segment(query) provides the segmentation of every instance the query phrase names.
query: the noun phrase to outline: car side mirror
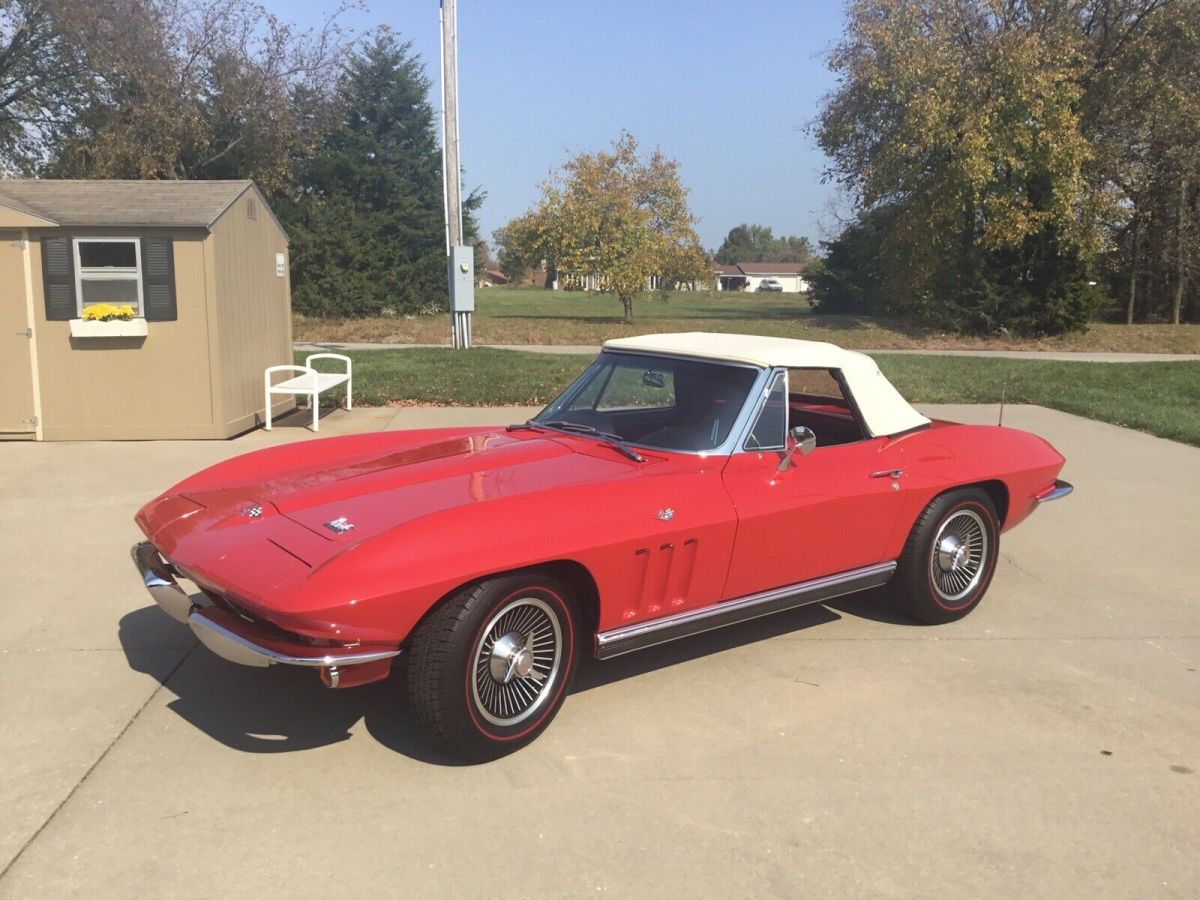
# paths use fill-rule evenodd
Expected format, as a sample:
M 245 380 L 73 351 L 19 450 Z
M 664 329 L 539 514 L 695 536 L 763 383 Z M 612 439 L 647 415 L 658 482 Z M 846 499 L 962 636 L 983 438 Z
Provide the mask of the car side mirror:
M 648 370 L 643 373 L 642 382 L 643 386 L 651 387 L 660 389 L 665 387 L 666 382 L 665 373 L 654 370 Z
M 789 430 L 787 436 L 790 444 L 776 471 L 783 472 L 787 470 L 793 456 L 797 451 L 802 455 L 808 455 L 816 446 L 816 435 L 810 428 L 800 425 Z

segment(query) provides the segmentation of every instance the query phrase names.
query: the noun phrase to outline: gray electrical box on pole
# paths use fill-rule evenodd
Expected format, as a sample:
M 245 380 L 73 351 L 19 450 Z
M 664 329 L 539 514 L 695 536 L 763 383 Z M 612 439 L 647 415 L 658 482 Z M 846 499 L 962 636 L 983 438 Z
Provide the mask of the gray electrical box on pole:
M 449 262 L 449 292 L 452 343 L 457 350 L 471 347 L 471 315 L 474 309 L 473 249 L 464 245 L 462 213 L 461 170 L 459 147 L 457 80 L 457 0 L 441 0 L 440 10 L 443 111 L 443 166 L 447 247 Z
M 474 248 L 466 245 L 452 247 L 449 262 L 449 285 L 452 311 L 464 313 L 473 312 L 475 308 L 474 253 Z

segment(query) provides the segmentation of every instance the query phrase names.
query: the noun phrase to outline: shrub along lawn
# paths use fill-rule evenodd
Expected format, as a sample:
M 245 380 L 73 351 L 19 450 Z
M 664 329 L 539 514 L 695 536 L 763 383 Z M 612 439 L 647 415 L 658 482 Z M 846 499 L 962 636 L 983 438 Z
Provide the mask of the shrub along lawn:
M 1200 362 L 1175 362 L 1122 364 L 879 354 L 875 358 L 902 394 L 915 403 L 995 403 L 1004 391 L 1007 403 L 1032 403 L 1144 431 L 1200 446 Z M 591 357 L 477 348 L 465 353 L 431 347 L 400 350 L 353 351 L 355 401 L 367 405 L 454 405 L 459 406 L 544 405 L 588 365 Z
M 1200 353 L 1200 325 L 1119 325 L 1096 323 L 1085 333 L 1056 338 L 1025 340 L 1011 337 L 981 338 L 944 334 L 931 329 L 869 317 L 815 315 L 803 295 L 785 294 L 678 292 L 665 302 L 650 297 L 637 301 L 632 325 L 622 323 L 620 302 L 613 296 L 537 289 L 488 288 L 477 291 L 477 307 L 472 336 L 478 344 L 599 344 L 608 338 L 669 331 L 717 331 L 760 334 L 830 341 L 852 349 L 1033 349 Z M 447 315 L 409 318 L 317 319 L 295 316 L 293 337 L 298 341 L 321 342 L 449 343 Z

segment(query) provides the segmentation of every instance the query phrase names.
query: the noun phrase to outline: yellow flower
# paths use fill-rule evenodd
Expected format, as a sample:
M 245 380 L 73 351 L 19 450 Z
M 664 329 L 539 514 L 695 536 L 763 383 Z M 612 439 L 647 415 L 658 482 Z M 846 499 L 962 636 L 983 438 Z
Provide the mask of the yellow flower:
M 83 319 L 93 321 L 128 320 L 134 318 L 134 311 L 132 306 L 127 304 L 119 305 L 100 303 L 86 308 L 83 312 Z

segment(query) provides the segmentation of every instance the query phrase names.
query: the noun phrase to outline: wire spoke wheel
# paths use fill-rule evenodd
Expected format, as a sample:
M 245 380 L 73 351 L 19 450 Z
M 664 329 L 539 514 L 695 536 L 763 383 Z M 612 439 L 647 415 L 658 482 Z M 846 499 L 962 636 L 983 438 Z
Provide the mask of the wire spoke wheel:
M 563 633 L 559 617 L 549 604 L 537 597 L 527 596 L 514 599 L 498 610 L 485 627 L 474 650 L 472 670 L 470 674 L 472 698 L 479 713 L 491 724 L 502 727 L 518 725 L 536 714 L 554 693 L 563 659 Z
M 973 590 L 982 579 L 988 565 L 988 530 L 982 517 L 972 509 L 959 509 L 946 518 L 936 532 L 932 545 L 929 562 L 930 582 L 937 595 L 948 605 L 967 602 Z
M 482 579 L 445 598 L 414 630 L 407 667 L 410 707 L 420 727 L 443 749 L 461 759 L 477 763 L 497 759 L 533 741 L 549 725 L 564 702 L 577 664 L 578 602 L 572 589 L 546 572 L 531 570 Z

